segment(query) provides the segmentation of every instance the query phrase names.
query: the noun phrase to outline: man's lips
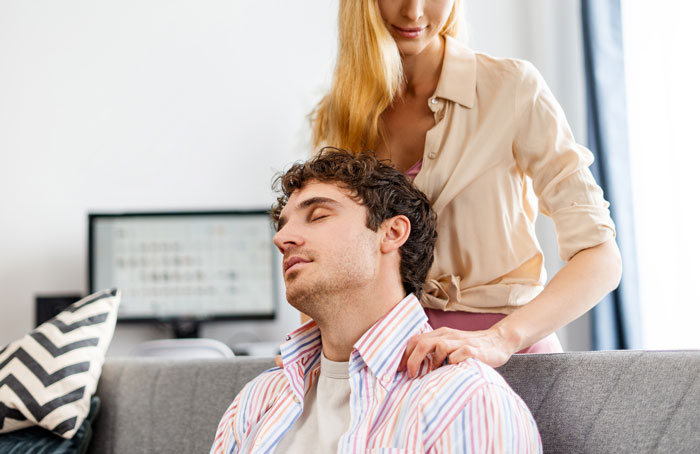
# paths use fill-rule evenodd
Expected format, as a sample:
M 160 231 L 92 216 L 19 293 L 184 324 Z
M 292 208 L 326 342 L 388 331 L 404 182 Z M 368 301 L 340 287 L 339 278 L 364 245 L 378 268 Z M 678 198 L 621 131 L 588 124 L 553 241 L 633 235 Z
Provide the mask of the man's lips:
M 285 259 L 283 262 L 283 272 L 286 274 L 287 271 L 294 266 L 301 263 L 307 263 L 311 261 L 300 257 L 296 256 Z
M 426 28 L 426 26 L 418 27 L 413 27 L 405 28 L 396 26 L 392 26 L 397 33 L 402 36 L 406 38 L 414 38 L 419 36 Z

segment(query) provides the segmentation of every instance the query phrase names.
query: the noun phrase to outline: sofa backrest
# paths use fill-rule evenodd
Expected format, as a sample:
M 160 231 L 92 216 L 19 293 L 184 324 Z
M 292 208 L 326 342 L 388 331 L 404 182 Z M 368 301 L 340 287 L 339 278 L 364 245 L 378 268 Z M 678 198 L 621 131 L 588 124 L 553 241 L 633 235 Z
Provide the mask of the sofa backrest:
M 94 431 L 89 452 L 96 454 L 172 454 L 208 453 L 220 419 L 237 394 L 248 381 L 274 365 L 272 358 L 250 358 L 240 357 L 231 359 L 178 360 L 154 358 L 138 358 L 108 359 L 104 364 L 97 391 L 101 401 L 101 408 L 94 426 Z
M 541 433 L 545 452 L 559 453 L 660 452 L 700 452 L 700 352 L 653 352 L 615 351 L 533 355 L 516 355 L 499 370 L 531 409 Z M 245 383 L 274 364 L 271 358 L 238 358 L 222 360 L 110 359 L 105 363 L 97 392 L 102 402 L 89 452 L 104 454 L 173 453 L 208 453 L 221 416 Z
M 498 370 L 526 403 L 535 417 L 542 439 L 545 452 L 560 453 L 700 453 L 700 351 L 657 352 L 651 351 L 607 351 L 536 355 L 516 355 L 505 365 Z

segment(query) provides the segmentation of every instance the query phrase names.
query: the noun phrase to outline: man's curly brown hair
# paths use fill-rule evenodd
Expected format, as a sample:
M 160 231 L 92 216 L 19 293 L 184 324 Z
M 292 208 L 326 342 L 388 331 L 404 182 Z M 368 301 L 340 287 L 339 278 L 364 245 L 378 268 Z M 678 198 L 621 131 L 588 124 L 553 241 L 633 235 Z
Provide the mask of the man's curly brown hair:
M 351 196 L 359 203 L 367 208 L 367 227 L 376 232 L 384 221 L 398 215 L 404 215 L 409 219 L 411 228 L 409 237 L 399 250 L 401 259 L 400 272 L 404 289 L 407 294 L 412 292 L 420 298 L 423 283 L 432 264 L 435 243 L 437 238 L 436 223 L 436 216 L 426 196 L 402 173 L 387 163 L 380 161 L 370 153 L 353 154 L 344 150 L 326 147 L 316 156 L 308 161 L 295 164 L 285 172 L 277 176 L 272 187 L 279 195 L 271 210 L 271 216 L 277 230 L 281 212 L 294 191 L 300 189 L 309 181 L 332 182 L 349 191 Z

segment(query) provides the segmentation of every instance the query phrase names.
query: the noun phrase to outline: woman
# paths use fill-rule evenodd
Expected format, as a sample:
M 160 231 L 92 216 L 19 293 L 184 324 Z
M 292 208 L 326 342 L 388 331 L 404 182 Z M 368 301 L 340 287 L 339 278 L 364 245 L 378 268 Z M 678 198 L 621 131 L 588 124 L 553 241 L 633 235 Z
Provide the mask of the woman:
M 529 63 L 511 59 L 497 59 L 472 51 L 455 39 L 463 22 L 460 0 L 341 0 L 339 15 L 339 50 L 332 88 L 317 107 L 313 120 L 315 146 L 330 145 L 355 151 L 374 150 L 379 158 L 389 159 L 427 194 L 438 216 L 438 240 L 434 262 L 421 301 L 435 331 L 410 340 L 401 367 L 407 367 L 412 376 L 425 356 L 431 356 L 434 366 L 475 356 L 493 367 L 504 364 L 514 352 L 561 352 L 555 331 L 586 312 L 619 284 L 621 264 L 607 202 L 588 169 L 593 159 L 589 151 L 576 144 L 559 105 L 536 70 Z M 540 211 L 554 219 L 561 257 L 568 262 L 546 286 L 542 252 L 533 232 L 538 199 Z

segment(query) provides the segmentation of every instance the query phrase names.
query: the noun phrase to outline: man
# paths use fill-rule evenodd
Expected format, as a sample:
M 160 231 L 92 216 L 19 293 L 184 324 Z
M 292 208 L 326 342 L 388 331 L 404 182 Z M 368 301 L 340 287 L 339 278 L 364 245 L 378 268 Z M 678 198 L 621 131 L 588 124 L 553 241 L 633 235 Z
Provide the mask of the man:
M 288 302 L 313 318 L 289 335 L 281 348 L 283 368 L 273 368 L 253 380 L 238 395 L 221 420 L 211 453 L 250 452 L 317 453 L 342 452 L 450 452 L 541 452 L 541 444 L 535 422 L 524 403 L 494 370 L 474 359 L 432 370 L 430 359 L 423 362 L 414 378 L 399 364 L 409 337 L 432 330 L 417 299 L 432 261 L 436 233 L 435 217 L 425 196 L 399 172 L 368 155 L 353 155 L 337 150 L 325 151 L 307 163 L 293 165 L 279 180 L 282 192 L 271 213 L 277 229 L 274 241 L 283 256 L 282 264 Z

